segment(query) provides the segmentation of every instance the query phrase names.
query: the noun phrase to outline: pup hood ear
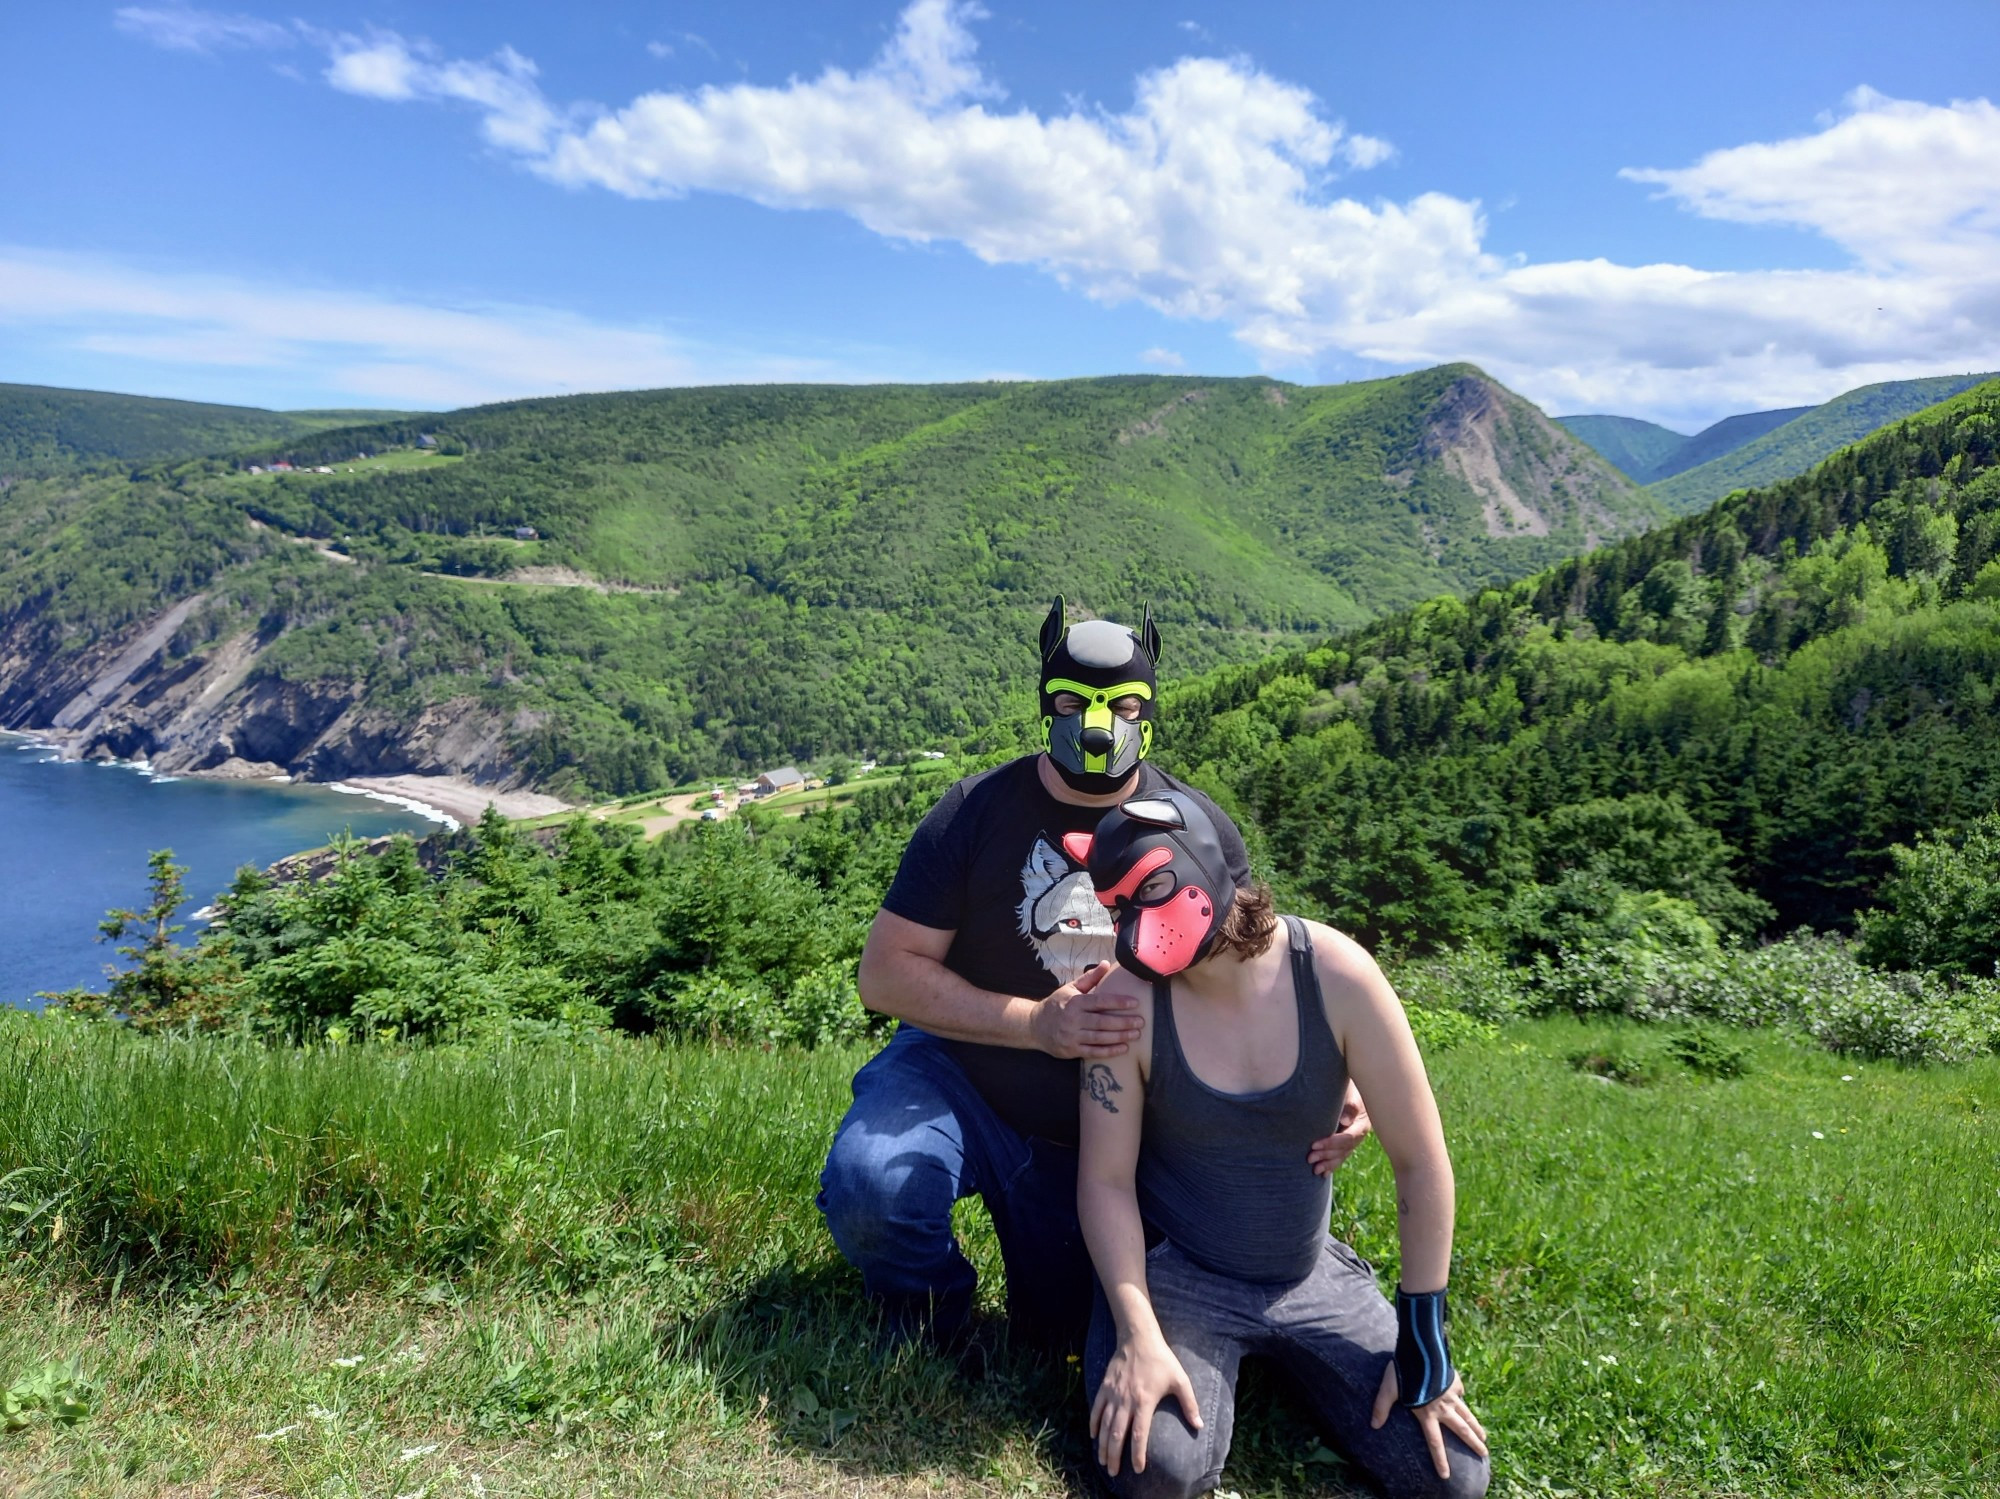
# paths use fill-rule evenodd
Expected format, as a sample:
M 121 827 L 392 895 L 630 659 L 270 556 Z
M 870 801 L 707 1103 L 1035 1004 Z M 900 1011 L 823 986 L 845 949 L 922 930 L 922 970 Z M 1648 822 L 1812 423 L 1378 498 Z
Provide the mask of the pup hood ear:
M 1065 631 L 1066 602 L 1062 595 L 1057 595 L 1042 626 L 1040 636 L 1040 652 L 1042 661 L 1047 662 L 1061 644 Z
M 1156 668 L 1159 664 L 1161 644 L 1159 631 L 1153 620 L 1150 602 L 1145 607 L 1139 639 L 1141 645 Z

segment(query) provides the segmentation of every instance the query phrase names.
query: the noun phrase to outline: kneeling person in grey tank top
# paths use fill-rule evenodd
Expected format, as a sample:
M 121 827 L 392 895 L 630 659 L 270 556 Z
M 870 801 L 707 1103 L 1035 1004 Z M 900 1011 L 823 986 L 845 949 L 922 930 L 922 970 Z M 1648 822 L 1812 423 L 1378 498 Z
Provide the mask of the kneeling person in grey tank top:
M 1094 889 L 1116 918 L 1119 970 L 1103 981 L 1137 998 L 1145 1028 L 1125 1055 L 1082 1064 L 1079 1214 L 1099 1285 L 1084 1361 L 1097 1459 L 1116 1491 L 1130 1499 L 1200 1495 L 1217 1486 L 1230 1448 L 1237 1372 L 1244 1355 L 1267 1356 L 1298 1378 L 1331 1443 L 1390 1496 L 1481 1496 L 1489 1481 L 1484 1429 L 1467 1405 L 1444 1335 L 1445 1291 L 1453 1225 L 1454 1181 L 1435 1102 L 1399 1000 L 1367 952 L 1328 926 L 1273 915 L 1268 889 L 1232 883 L 1214 815 L 1195 799 L 1171 791 L 1115 807 L 1096 828 L 1087 863 Z M 1352 1073 L 1395 1171 L 1404 1278 L 1392 1305 L 1355 1251 L 1329 1235 L 1330 1184 L 1307 1160 L 1338 1114 Z

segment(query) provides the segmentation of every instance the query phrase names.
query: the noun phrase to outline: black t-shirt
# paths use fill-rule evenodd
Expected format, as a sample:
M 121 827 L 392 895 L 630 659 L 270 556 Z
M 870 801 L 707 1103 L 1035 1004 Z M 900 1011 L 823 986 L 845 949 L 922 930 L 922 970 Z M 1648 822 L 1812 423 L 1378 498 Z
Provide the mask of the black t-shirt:
M 959 781 L 946 792 L 914 834 L 883 904 L 886 911 L 922 925 L 955 932 L 944 965 L 979 988 L 1037 999 L 1114 955 L 1115 933 L 1110 912 L 1096 899 L 1079 846 L 1065 847 L 1065 836 L 1092 833 L 1106 809 L 1061 803 L 1043 787 L 1033 754 Z M 1073 1145 L 1078 1136 L 1076 1063 L 1033 1050 L 948 1040 L 947 1044 L 995 1113 L 1021 1133 Z M 1149 764 L 1142 763 L 1135 795 L 1170 789 L 1188 791 L 1214 813 L 1213 803 Z

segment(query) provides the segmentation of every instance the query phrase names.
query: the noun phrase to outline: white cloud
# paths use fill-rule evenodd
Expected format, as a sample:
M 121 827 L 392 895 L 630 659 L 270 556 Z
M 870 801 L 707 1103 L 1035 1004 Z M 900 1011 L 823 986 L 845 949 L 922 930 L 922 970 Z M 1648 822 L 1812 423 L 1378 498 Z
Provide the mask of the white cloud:
M 675 49 L 671 44 L 657 40 L 651 40 L 646 43 L 646 51 L 654 57 L 663 60 L 672 58 L 675 54 Z
M 645 93 L 619 108 L 550 103 L 529 60 L 506 48 L 483 61 L 456 61 L 393 33 L 311 36 L 328 51 L 333 86 L 379 99 L 450 101 L 478 111 L 486 140 L 553 182 L 647 199 L 720 192 L 776 208 L 841 212 L 894 241 L 959 244 L 987 263 L 1034 266 L 1102 303 L 1140 302 L 1170 316 L 1222 322 L 1271 369 L 1292 372 L 1356 356 L 1400 366 L 1470 358 L 1553 409 L 1612 409 L 1694 421 L 1731 409 L 1819 400 L 1868 380 L 2000 365 L 2000 112 L 1986 99 L 1935 105 L 1856 90 L 1841 113 L 1809 136 L 1717 150 L 1687 168 L 1630 168 L 1623 175 L 1708 218 L 1792 226 L 1829 239 L 1853 257 L 1849 269 L 1712 272 L 1686 265 L 1511 261 L 1488 250 L 1481 204 L 1437 192 L 1365 201 L 1340 193 L 1338 172 L 1380 166 L 1395 154 L 1389 141 L 1350 131 L 1309 92 L 1240 58 L 1186 57 L 1140 76 L 1123 112 L 1079 103 L 1049 114 L 1013 107 L 979 65 L 971 23 L 984 13 L 964 0 L 914 0 L 874 64 L 771 85 L 741 83 Z
M 1752 223 L 1780 223 L 1812 230 L 1846 247 L 1871 269 L 1956 270 L 1982 260 L 1990 267 L 2000 240 L 2000 109 L 1983 99 L 1938 106 L 1892 99 L 1864 86 L 1848 95 L 1848 113 L 1810 136 L 1714 151 L 1689 168 L 1626 170 L 1620 175 L 1656 186 L 1703 217 Z
M 511 305 L 440 306 L 411 299 L 133 267 L 116 261 L 0 246 L 0 323 L 17 346 L 33 331 L 63 348 L 154 363 L 228 371 L 313 369 L 322 373 L 322 384 L 351 400 L 439 408 L 536 395 L 702 383 L 880 378 L 876 373 L 822 359 L 732 354 L 654 329 L 606 324 L 553 308 Z
M 485 61 L 442 60 L 428 44 L 407 42 L 393 33 L 376 33 L 365 39 L 343 34 L 324 39 L 332 55 L 325 79 L 341 91 L 392 102 L 428 99 L 469 104 L 481 112 L 483 133 L 492 145 L 531 156 L 545 152 L 561 121 L 536 84 L 537 69 L 532 62 L 507 46 Z
M 1138 357 L 1140 363 L 1151 368 L 1178 371 L 1186 368 L 1186 359 L 1176 351 L 1163 347 L 1156 346 L 1143 351 Z
M 294 45 L 298 39 L 292 28 L 253 16 L 205 11 L 183 5 L 122 7 L 114 13 L 114 23 L 121 31 L 167 49 L 200 53 L 232 49 L 280 48 Z

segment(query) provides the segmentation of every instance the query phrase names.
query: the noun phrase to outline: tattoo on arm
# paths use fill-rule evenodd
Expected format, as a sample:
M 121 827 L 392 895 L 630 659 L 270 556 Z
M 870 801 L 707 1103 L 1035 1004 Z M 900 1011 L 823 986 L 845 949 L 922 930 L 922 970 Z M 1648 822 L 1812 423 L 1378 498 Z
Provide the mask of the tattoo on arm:
M 1123 1091 L 1121 1084 L 1117 1081 L 1110 1067 L 1102 1063 L 1093 1063 L 1086 1067 L 1081 1074 L 1081 1089 L 1107 1111 L 1114 1114 L 1120 1112 L 1110 1095 Z

